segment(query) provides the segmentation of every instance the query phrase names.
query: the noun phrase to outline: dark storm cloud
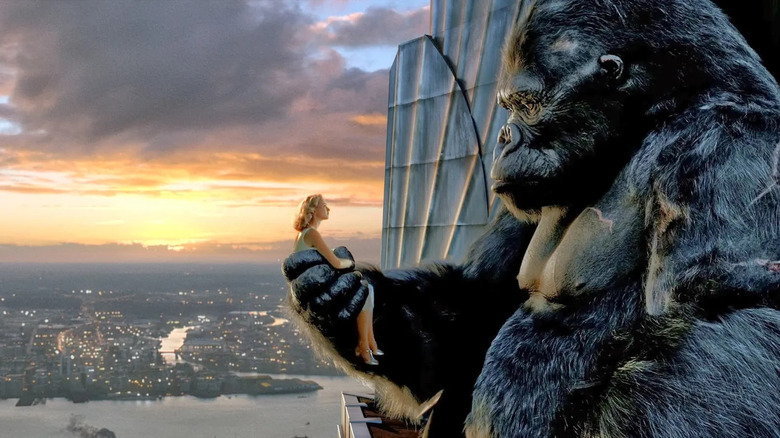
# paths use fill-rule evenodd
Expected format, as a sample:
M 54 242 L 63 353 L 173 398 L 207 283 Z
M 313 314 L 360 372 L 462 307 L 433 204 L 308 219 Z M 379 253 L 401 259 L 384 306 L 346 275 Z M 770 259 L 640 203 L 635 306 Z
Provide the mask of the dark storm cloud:
M 362 14 L 354 16 L 348 20 L 342 20 L 330 22 L 325 30 L 329 37 L 329 42 L 334 45 L 349 46 L 353 47 L 362 46 L 383 45 L 394 46 L 398 44 L 418 37 L 429 32 L 429 7 L 405 13 L 401 13 L 389 8 L 372 7 Z
M 322 180 L 382 184 L 384 168 L 388 70 L 368 72 L 348 67 L 345 58 L 331 45 L 397 44 L 427 31 L 427 9 L 405 13 L 379 8 L 333 20 L 325 28 L 293 0 L 225 1 L 36 1 L 0 2 L 0 95 L 11 94 L 9 104 L 0 103 L 0 163 L 21 171 L 52 171 L 89 179 L 102 176 L 127 175 L 128 190 L 154 195 L 154 186 L 134 184 L 133 178 L 148 177 L 154 170 L 162 180 L 181 178 L 220 178 L 224 173 L 243 174 L 250 181 L 276 180 L 286 182 L 318 178 Z M 114 184 L 95 189 L 95 193 L 121 193 Z M 21 127 L 19 135 L 2 135 L 16 133 L 2 119 L 13 121 Z M 221 153 L 235 158 L 223 159 Z
M 284 115 L 292 99 L 306 84 L 299 31 L 311 23 L 291 2 L 266 1 L 253 2 L 251 7 L 240 1 L 197 2 L 183 1 L 82 1 L 73 2 L 31 1 L 0 3 L 0 46 L 5 47 L 1 62 L 16 71 L 17 77 L 11 96 L 17 119 L 27 131 L 38 129 L 53 134 L 93 140 L 122 133 L 144 136 L 171 130 L 200 130 L 215 126 L 257 123 Z
M 380 111 L 386 113 L 387 104 L 388 70 L 381 70 L 373 72 L 368 72 L 353 68 L 346 71 L 329 81 L 323 93 L 330 108 L 337 110 L 350 110 L 360 112 Z
M 9 119 L 13 119 L 16 115 L 17 114 L 15 110 L 10 106 L 6 104 L 0 104 L 0 118 Z

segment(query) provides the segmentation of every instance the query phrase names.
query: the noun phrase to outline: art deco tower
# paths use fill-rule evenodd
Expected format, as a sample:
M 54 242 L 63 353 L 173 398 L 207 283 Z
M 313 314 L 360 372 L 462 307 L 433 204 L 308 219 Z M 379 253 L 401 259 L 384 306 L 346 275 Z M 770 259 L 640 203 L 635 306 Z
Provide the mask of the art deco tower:
M 424 36 L 400 45 L 390 73 L 383 227 L 382 267 L 387 268 L 412 265 L 422 260 L 460 259 L 488 221 L 496 201 L 491 191 L 489 174 L 495 140 L 507 113 L 496 105 L 496 83 L 500 67 L 501 48 L 522 3 L 516 0 L 431 0 L 431 36 Z

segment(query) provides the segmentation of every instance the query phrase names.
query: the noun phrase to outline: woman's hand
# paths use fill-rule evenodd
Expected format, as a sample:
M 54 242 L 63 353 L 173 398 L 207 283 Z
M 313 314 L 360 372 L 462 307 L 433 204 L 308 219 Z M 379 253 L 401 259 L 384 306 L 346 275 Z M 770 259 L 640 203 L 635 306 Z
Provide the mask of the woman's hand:
M 339 264 L 338 269 L 348 269 L 354 267 L 354 263 L 352 260 L 339 258 Z

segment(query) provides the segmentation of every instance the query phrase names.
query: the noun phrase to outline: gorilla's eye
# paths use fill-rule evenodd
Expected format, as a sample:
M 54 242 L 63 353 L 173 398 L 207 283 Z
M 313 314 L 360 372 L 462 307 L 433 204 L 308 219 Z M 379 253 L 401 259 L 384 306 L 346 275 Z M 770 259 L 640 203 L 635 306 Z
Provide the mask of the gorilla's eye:
M 524 102 L 522 105 L 522 114 L 526 116 L 531 119 L 536 119 L 541 112 L 541 105 L 537 102 Z
M 523 93 L 514 93 L 508 96 L 500 96 L 498 101 L 499 105 L 511 113 L 516 114 L 528 122 L 531 122 L 537 119 L 542 110 L 542 106 L 540 100 L 537 96 Z

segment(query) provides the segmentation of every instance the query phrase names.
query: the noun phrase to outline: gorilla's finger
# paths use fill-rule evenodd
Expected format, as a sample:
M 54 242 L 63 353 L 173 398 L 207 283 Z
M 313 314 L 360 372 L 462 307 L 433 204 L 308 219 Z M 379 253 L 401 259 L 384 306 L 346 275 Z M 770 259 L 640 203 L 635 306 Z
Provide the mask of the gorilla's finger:
M 331 289 L 334 299 L 334 303 L 342 308 L 346 304 L 347 300 L 359 290 L 360 286 L 360 277 L 358 272 L 353 271 L 343 275 L 336 281 Z
M 313 298 L 311 301 L 310 308 L 313 312 L 318 313 L 327 313 L 327 309 L 333 300 L 333 295 L 330 293 L 321 293 Z
M 338 273 L 328 264 L 315 266 L 305 271 L 291 282 L 291 289 L 294 297 L 304 309 L 308 308 L 312 299 L 323 292 L 327 293 Z
M 368 284 L 360 281 L 360 287 L 353 295 L 349 297 L 347 302 L 343 309 L 337 314 L 337 317 L 342 320 L 354 320 L 360 312 L 368 296 Z
M 288 281 L 292 281 L 294 280 L 305 271 L 314 266 L 328 263 L 326 259 L 315 249 L 309 249 L 303 251 L 295 252 L 285 259 L 282 265 L 282 272 Z
M 317 297 L 311 299 L 311 310 L 316 313 L 325 313 L 332 315 L 337 313 L 342 310 L 347 303 L 349 298 L 356 293 L 360 286 L 360 279 L 357 272 L 350 272 L 342 275 L 335 281 L 327 292 L 319 294 Z
M 332 290 L 334 297 L 341 297 L 351 295 L 360 288 L 360 278 L 359 272 L 354 271 L 342 275 L 333 285 Z
M 355 260 L 353 256 L 349 250 L 345 247 L 344 246 L 340 246 L 334 249 L 334 253 L 337 257 L 341 258 L 345 258 L 353 261 Z

